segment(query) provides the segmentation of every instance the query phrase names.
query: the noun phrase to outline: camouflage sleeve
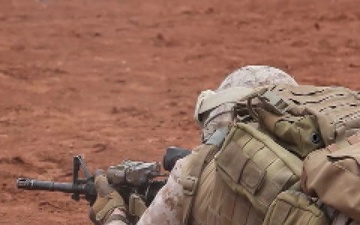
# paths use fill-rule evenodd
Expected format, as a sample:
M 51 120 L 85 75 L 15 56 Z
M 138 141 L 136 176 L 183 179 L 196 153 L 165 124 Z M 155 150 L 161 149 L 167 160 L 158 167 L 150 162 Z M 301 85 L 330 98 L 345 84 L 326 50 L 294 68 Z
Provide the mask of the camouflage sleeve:
M 180 225 L 181 223 L 182 210 L 183 190 L 182 186 L 179 183 L 179 179 L 181 172 L 181 168 L 186 157 L 178 161 L 175 166 L 171 172 L 167 182 L 158 193 L 149 207 L 144 213 L 136 225 L 169 225 L 167 224 L 176 225 Z

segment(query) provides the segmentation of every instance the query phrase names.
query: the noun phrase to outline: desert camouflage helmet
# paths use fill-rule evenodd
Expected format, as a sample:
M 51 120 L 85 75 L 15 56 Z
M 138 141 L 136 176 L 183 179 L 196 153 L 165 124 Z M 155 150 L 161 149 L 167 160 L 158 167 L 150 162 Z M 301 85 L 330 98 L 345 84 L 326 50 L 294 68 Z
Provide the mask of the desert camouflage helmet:
M 233 120 L 231 112 L 234 102 L 223 103 L 207 112 L 200 115 L 202 100 L 208 97 L 235 87 L 239 88 L 243 88 L 247 90 L 267 85 L 271 85 L 283 83 L 293 85 L 297 85 L 297 83 L 290 75 L 283 71 L 274 67 L 258 65 L 242 67 L 234 71 L 227 76 L 220 85 L 217 90 L 213 91 L 209 90 L 202 92 L 199 97 L 196 107 L 194 116 L 199 125 L 202 130 L 202 140 L 206 141 L 215 130 L 220 127 L 229 125 Z

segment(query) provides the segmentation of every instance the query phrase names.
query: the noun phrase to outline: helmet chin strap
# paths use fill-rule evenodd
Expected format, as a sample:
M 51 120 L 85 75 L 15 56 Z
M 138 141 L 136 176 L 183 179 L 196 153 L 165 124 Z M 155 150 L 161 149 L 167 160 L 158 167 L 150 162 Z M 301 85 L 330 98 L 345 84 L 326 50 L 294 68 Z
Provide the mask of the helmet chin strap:
M 232 125 L 234 120 L 233 118 L 233 114 L 231 110 L 226 110 L 228 111 L 223 111 L 217 114 L 212 116 L 211 118 L 207 118 L 202 128 L 202 142 L 204 143 L 209 139 L 207 138 L 211 137 L 214 132 L 219 129 L 228 128 Z
M 211 90 L 204 90 L 206 91 L 202 91 L 199 95 L 195 106 L 194 117 L 195 121 L 197 122 L 200 127 L 203 127 L 203 123 L 200 118 L 201 116 L 204 112 L 202 108 L 204 103 L 205 99 L 207 99 L 211 96 L 216 94 L 217 93 Z

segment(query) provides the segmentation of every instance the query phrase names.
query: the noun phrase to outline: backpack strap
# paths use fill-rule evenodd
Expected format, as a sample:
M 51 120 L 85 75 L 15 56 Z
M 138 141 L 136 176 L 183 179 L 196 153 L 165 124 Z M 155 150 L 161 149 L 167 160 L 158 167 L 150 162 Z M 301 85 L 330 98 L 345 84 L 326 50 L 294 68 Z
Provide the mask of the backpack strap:
M 195 195 L 198 185 L 198 181 L 205 166 L 212 160 L 214 156 L 219 150 L 228 132 L 228 128 L 224 127 L 217 130 L 213 134 L 206 143 L 200 146 L 192 152 L 192 154 L 188 156 L 187 164 L 183 166 L 182 176 L 179 181 L 183 188 L 184 198 L 183 205 L 183 209 L 182 224 L 187 225 L 189 219 Z
M 249 111 L 249 113 L 253 118 L 254 120 L 258 121 L 259 117 L 259 116 L 255 111 L 253 108 L 253 104 L 252 102 L 254 98 L 258 98 L 264 105 L 265 107 L 275 114 L 281 116 L 279 115 L 284 115 L 284 113 L 288 110 L 289 106 L 289 104 L 283 99 L 275 93 L 273 91 L 265 89 L 263 89 L 259 91 L 254 93 L 247 99 L 247 107 Z

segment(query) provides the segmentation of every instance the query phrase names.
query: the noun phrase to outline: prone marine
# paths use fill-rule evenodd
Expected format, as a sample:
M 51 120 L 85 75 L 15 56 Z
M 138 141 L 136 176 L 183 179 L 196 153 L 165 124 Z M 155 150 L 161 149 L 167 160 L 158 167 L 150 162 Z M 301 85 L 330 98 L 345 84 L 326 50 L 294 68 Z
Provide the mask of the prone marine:
M 73 184 L 19 179 L 18 186 L 28 189 L 53 190 L 75 193 L 72 199 L 79 200 L 78 193 L 86 193 L 87 199 L 91 204 L 89 214 L 91 221 L 97 225 L 122 225 L 129 224 L 148 225 L 152 224 L 193 225 L 353 225 L 360 224 L 360 203 L 359 197 L 360 173 L 359 160 L 360 150 L 360 98 L 358 92 L 342 87 L 321 87 L 309 85 L 299 85 L 290 75 L 279 69 L 268 66 L 244 66 L 229 74 L 215 91 L 209 90 L 201 92 L 196 103 L 194 117 L 201 130 L 201 143 L 191 151 L 181 151 L 171 155 L 171 160 L 164 160 L 164 167 L 175 164 L 165 182 L 162 181 L 149 189 L 142 188 L 149 178 L 161 176 L 158 164 L 129 161 L 112 168 L 106 173 L 102 170 L 97 170 L 94 177 L 88 172 L 81 157 L 74 157 L 74 171 L 78 171 L 81 166 L 87 176 L 86 180 L 78 179 L 76 172 Z M 128 182 L 135 192 L 128 200 L 128 192 L 119 185 Z M 145 193 L 148 202 L 136 201 L 139 191 Z

